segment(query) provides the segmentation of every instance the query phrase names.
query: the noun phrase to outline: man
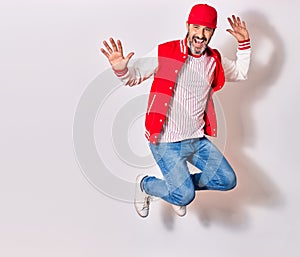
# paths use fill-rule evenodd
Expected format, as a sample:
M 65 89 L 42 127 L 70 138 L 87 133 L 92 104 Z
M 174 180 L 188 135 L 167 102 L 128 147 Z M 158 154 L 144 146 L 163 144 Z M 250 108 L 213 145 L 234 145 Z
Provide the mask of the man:
M 176 40 L 159 45 L 154 58 L 136 62 L 131 66 L 127 65 L 133 55 L 133 51 L 124 58 L 121 42 L 110 39 L 111 46 L 105 41 L 103 42 L 106 49 L 101 48 L 102 53 L 107 57 L 116 75 L 127 85 L 133 86 L 154 75 L 153 81 L 149 98 L 145 124 L 146 130 L 145 134 L 149 142 L 150 149 L 163 175 L 163 180 L 152 176 L 141 175 L 137 177 L 135 204 L 136 211 L 142 217 L 148 217 L 149 207 L 152 197 L 159 197 L 172 204 L 175 213 L 183 217 L 186 213 L 186 206 L 194 200 L 196 190 L 230 190 L 236 186 L 236 177 L 232 168 L 223 155 L 205 135 L 217 136 L 217 128 L 216 117 L 212 97 L 213 93 L 223 87 L 225 81 L 237 81 L 246 79 L 247 74 L 250 63 L 250 41 L 245 22 L 234 16 L 228 19 L 231 29 L 226 30 L 238 41 L 237 58 L 233 61 L 221 56 L 218 51 L 208 46 L 217 26 L 217 13 L 214 7 L 204 4 L 198 4 L 192 7 L 186 23 L 187 35 L 183 40 Z M 188 168 L 187 161 L 199 169 L 199 173 L 191 174 Z

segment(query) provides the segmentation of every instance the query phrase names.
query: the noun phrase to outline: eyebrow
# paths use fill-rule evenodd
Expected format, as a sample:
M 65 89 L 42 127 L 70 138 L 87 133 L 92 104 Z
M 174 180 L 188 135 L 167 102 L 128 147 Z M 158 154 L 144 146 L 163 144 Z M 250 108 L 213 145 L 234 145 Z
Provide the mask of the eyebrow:
M 212 28 L 198 24 L 191 24 L 191 25 L 199 27 L 202 26 L 205 28 L 210 29 L 214 29 Z

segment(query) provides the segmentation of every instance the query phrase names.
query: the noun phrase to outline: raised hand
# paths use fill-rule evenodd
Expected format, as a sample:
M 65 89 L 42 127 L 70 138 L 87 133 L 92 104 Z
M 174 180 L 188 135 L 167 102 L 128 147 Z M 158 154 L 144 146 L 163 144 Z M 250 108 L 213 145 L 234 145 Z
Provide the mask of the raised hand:
M 125 57 L 124 58 L 122 45 L 120 40 L 117 40 L 117 45 L 115 42 L 113 38 L 108 39 L 110 40 L 111 46 L 105 41 L 103 41 L 104 47 L 105 45 L 106 50 L 102 48 L 100 49 L 102 53 L 106 56 L 113 69 L 117 71 L 126 69 L 129 61 L 134 54 L 135 53 L 131 52 Z
M 225 30 L 235 37 L 238 41 L 242 41 L 247 40 L 249 39 L 249 35 L 248 30 L 247 30 L 245 21 L 241 21 L 239 17 L 235 17 L 235 15 L 232 15 L 232 18 L 228 17 L 227 19 L 230 24 L 232 29 Z

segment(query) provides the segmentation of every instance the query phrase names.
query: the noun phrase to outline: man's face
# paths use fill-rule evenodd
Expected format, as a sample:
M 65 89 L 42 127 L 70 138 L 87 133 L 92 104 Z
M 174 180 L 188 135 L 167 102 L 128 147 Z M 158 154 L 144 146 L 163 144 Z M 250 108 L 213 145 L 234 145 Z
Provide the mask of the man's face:
M 214 29 L 205 26 L 194 24 L 188 24 L 187 22 L 188 39 L 187 37 L 188 43 L 188 45 L 192 54 L 197 55 L 201 55 L 210 41 L 211 38 L 214 32 Z

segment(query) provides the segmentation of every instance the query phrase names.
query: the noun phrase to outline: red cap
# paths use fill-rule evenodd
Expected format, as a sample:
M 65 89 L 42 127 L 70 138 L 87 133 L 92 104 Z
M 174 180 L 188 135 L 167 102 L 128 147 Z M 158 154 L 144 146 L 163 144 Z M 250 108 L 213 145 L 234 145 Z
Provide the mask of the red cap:
M 217 26 L 217 11 L 212 7 L 206 4 L 198 4 L 194 6 L 193 6 L 190 12 L 188 19 L 188 24 L 196 24 L 209 27 L 210 28 L 216 28 Z

